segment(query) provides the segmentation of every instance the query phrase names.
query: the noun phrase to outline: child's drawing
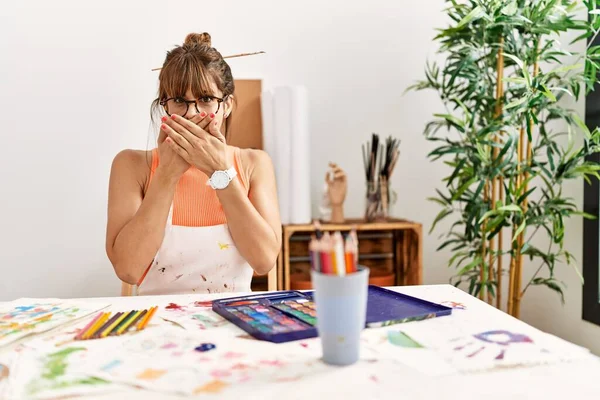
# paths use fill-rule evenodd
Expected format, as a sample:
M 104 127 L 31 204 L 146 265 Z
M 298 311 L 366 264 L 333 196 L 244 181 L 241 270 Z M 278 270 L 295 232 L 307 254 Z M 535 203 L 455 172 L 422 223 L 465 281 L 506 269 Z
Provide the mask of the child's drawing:
M 466 310 L 467 307 L 462 303 L 453 301 L 444 301 L 439 304 L 441 305 L 455 309 L 464 310 Z
M 168 304 L 164 309 L 159 311 L 159 316 L 164 320 L 184 329 L 193 330 L 199 329 L 203 330 L 222 327 L 223 326 L 230 325 L 227 320 L 211 310 L 212 302 L 202 302 L 196 301 L 185 305 L 173 303 Z
M 56 299 L 41 300 L 27 299 L 20 299 L 15 301 L 6 303 L 0 306 L 0 347 L 15 341 L 31 334 L 44 332 L 66 323 L 93 313 L 105 307 L 104 304 L 64 301 Z

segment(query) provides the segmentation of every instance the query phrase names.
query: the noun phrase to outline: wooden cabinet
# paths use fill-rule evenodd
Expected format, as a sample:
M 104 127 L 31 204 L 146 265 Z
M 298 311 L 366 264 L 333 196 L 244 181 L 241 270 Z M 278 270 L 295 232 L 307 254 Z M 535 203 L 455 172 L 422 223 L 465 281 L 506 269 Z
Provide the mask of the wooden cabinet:
M 402 219 L 391 219 L 384 222 L 367 223 L 361 220 L 349 220 L 343 224 L 322 224 L 322 231 L 348 231 L 354 226 L 357 230 L 359 242 L 359 263 L 370 268 L 370 283 L 380 286 L 409 285 L 422 284 L 422 224 Z M 277 289 L 282 290 L 299 290 L 311 288 L 310 277 L 310 264 L 308 252 L 308 244 L 314 229 L 311 224 L 304 225 L 283 225 L 283 231 L 282 250 L 278 259 L 277 274 Z

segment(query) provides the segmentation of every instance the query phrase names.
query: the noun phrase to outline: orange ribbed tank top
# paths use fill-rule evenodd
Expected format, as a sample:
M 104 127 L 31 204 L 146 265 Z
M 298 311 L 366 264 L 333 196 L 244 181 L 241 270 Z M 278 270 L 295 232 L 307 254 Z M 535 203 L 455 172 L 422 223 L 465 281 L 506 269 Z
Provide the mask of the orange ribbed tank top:
M 226 217 L 215 190 L 207 184 L 209 177 L 197 168 L 191 167 L 183 175 L 180 179 L 177 185 L 173 201 L 173 210 L 172 221 L 173 225 L 193 227 L 198 227 L 219 225 L 226 224 Z M 233 146 L 234 158 L 234 165 L 241 183 L 247 193 L 249 188 L 247 177 L 240 161 L 240 149 Z M 149 184 L 159 164 L 159 158 L 158 149 L 152 149 L 152 161 L 150 173 Z

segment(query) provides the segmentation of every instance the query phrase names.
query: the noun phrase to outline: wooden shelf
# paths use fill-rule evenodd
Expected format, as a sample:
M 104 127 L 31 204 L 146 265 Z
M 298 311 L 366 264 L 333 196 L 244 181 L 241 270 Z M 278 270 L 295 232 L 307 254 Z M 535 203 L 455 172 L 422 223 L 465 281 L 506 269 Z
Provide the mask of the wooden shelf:
M 391 219 L 383 221 L 367 222 L 362 219 L 350 219 L 342 224 L 321 223 L 321 231 L 347 231 L 356 228 L 359 239 L 359 259 L 362 264 L 368 266 L 371 270 L 371 276 L 378 282 L 386 281 L 386 277 L 392 277 L 392 284 L 399 285 L 416 285 L 422 283 L 422 224 L 404 219 Z M 282 290 L 291 290 L 291 280 L 297 277 L 307 280 L 310 275 L 310 260 L 308 256 L 308 244 L 315 227 L 311 224 L 288 224 L 283 226 L 282 250 L 278 258 L 277 273 L 277 289 Z M 310 282 L 298 282 L 297 287 L 310 285 Z

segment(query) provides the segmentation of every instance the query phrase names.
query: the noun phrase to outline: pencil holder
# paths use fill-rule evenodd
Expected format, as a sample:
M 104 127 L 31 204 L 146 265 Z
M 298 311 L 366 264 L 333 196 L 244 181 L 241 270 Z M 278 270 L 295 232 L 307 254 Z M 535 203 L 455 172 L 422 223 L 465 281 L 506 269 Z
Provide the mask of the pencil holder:
M 349 365 L 354 363 L 359 359 L 360 351 L 360 334 L 365 326 L 368 287 L 369 269 L 363 266 L 359 266 L 357 272 L 341 276 L 321 273 L 316 271 L 311 271 L 316 305 L 317 321 L 317 330 L 322 343 L 323 361 L 328 364 L 337 365 Z

